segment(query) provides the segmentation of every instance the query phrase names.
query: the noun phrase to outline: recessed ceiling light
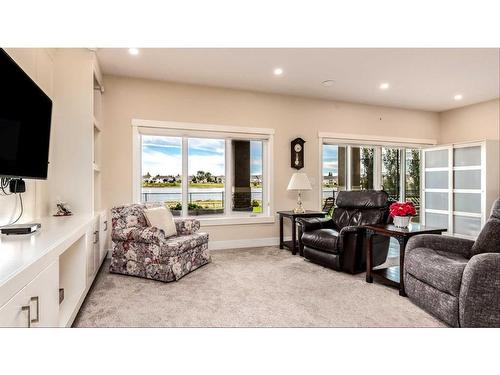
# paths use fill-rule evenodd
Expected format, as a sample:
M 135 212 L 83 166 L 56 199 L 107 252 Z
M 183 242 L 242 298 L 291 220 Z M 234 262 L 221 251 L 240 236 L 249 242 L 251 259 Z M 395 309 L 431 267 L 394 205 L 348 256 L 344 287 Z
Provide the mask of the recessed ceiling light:
M 454 100 L 459 101 L 463 99 L 463 95 L 459 94 L 457 94 L 454 96 Z
M 389 83 L 385 82 L 383 83 L 381 83 L 379 87 L 382 90 L 386 90 L 390 87 Z
M 139 53 L 139 49 L 135 48 L 129 48 L 128 52 L 132 55 L 138 55 Z
M 273 75 L 279 76 L 283 74 L 284 72 L 282 68 L 275 68 L 273 72 L 275 74 Z
M 326 87 L 330 87 L 334 85 L 335 81 L 333 80 L 326 80 L 322 82 L 322 85 Z

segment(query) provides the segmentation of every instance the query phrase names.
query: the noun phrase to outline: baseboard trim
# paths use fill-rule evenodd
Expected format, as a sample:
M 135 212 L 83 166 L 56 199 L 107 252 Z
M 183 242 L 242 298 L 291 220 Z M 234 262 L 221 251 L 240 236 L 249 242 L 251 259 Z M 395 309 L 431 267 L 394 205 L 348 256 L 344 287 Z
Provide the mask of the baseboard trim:
M 270 238 L 244 239 L 239 240 L 235 240 L 209 241 L 209 250 L 215 251 L 218 250 L 230 249 L 247 248 L 253 247 L 274 246 L 279 246 L 279 237 L 272 237 Z M 112 251 L 108 250 L 107 258 L 111 258 Z M 290 241 L 292 236 L 289 236 L 284 238 L 285 241 Z
M 229 249 L 248 248 L 252 247 L 275 246 L 279 246 L 279 237 L 272 237 L 270 238 L 263 238 L 249 239 L 233 240 L 213 241 L 209 241 L 209 250 L 220 250 Z M 290 241 L 292 237 L 285 237 L 284 240 L 286 241 Z

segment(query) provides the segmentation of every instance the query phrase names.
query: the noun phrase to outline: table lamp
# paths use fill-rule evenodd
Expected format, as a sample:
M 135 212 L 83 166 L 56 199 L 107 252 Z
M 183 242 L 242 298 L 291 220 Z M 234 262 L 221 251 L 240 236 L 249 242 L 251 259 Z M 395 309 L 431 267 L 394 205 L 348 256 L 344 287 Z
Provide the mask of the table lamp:
M 294 213 L 306 213 L 302 205 L 301 196 L 301 192 L 304 190 L 312 190 L 312 188 L 308 178 L 306 174 L 298 172 L 293 174 L 288 185 L 287 190 L 298 190 L 297 206 L 293 209 Z

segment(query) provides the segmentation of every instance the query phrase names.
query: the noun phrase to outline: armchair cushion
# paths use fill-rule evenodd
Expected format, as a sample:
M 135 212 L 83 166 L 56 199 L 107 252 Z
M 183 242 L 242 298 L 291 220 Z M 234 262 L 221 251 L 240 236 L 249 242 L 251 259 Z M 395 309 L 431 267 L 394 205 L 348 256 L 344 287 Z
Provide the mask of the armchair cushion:
M 171 212 L 168 207 L 156 207 L 152 208 L 144 209 L 144 214 L 149 226 L 158 228 L 164 231 L 165 237 L 169 237 L 177 235 L 176 226 Z
M 486 223 L 477 238 L 471 250 L 471 256 L 472 256 L 484 253 L 500 253 L 500 220 L 492 217 Z
M 462 275 L 467 264 L 468 259 L 456 253 L 439 251 L 430 248 L 418 247 L 405 254 L 405 271 L 417 279 L 441 291 L 456 297 L 459 296 L 462 279 Z
M 321 250 L 330 253 L 338 254 L 338 248 L 337 244 L 338 240 L 338 232 L 333 229 L 316 229 L 308 232 L 304 232 L 302 236 L 302 241 L 303 245 L 309 247 Z

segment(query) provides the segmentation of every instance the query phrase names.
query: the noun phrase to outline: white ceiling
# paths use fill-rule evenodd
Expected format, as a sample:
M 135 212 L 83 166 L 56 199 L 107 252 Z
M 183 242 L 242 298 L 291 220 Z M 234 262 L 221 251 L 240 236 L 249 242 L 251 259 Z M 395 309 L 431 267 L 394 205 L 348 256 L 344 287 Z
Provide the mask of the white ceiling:
M 97 51 L 102 70 L 108 74 L 257 91 L 397 107 L 435 111 L 442 111 L 499 97 L 499 49 L 166 49 L 141 49 L 138 56 L 131 56 L 126 49 L 103 48 Z M 279 66 L 285 71 L 282 76 L 274 76 L 272 70 Z M 382 91 L 378 87 L 383 81 L 391 84 L 388 90 Z M 320 83 L 326 80 L 335 80 L 333 87 L 326 87 Z M 453 97 L 457 94 L 463 94 L 463 99 L 456 102 Z

